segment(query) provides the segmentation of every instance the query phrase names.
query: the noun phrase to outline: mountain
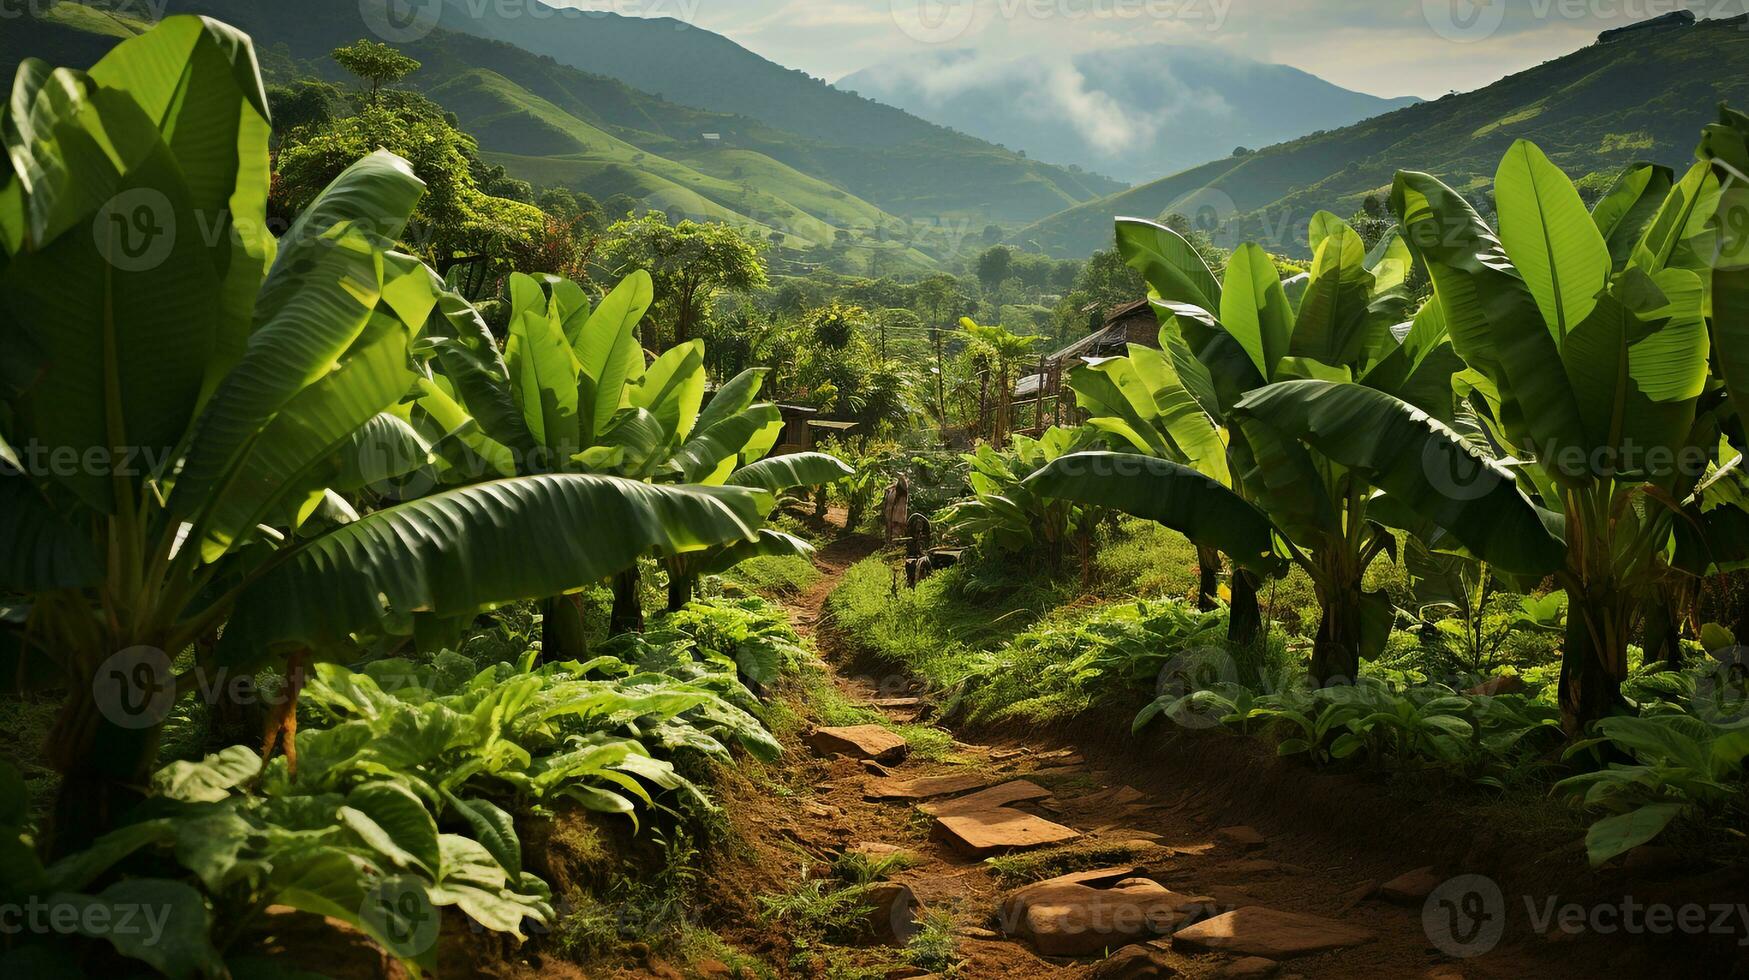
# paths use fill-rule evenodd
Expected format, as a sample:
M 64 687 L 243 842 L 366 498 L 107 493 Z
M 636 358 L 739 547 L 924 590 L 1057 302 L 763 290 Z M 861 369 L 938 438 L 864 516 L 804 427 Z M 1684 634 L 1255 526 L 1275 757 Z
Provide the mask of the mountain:
M 1014 243 L 1033 243 L 1050 255 L 1081 256 L 1112 245 L 1112 217 L 1119 215 L 1154 217 L 1177 210 L 1218 222 L 1221 245 L 1251 240 L 1286 254 L 1305 255 L 1307 223 L 1320 208 L 1346 215 L 1358 209 L 1369 194 L 1386 199 L 1397 169 L 1430 171 L 1475 199 L 1488 192 L 1501 157 L 1516 138 L 1532 139 L 1577 180 L 1593 174 L 1594 186 L 1635 161 L 1653 161 L 1686 170 L 1699 130 L 1715 119 L 1719 101 L 1749 106 L 1749 14 L 1725 20 L 1670 20 L 1607 36 L 1598 43 L 1477 90 L 1402 109 L 1354 125 L 1210 163 L 1062 212 L 1013 234 Z
M 1055 163 L 1072 164 L 1127 180 L 1144 181 L 1229 155 L 1235 148 L 1275 144 L 1313 131 L 1343 126 L 1418 102 L 1415 98 L 1387 99 L 1347 90 L 1290 66 L 1268 64 L 1205 47 L 1155 44 L 1113 48 L 1059 59 L 999 59 L 966 50 L 932 52 L 879 65 L 843 78 L 835 86 Z
M 705 218 L 737 213 L 758 227 L 775 228 L 804 246 L 824 233 L 816 221 L 788 219 L 800 211 L 901 254 L 913 243 L 939 256 L 992 223 L 1025 223 L 1123 188 L 1116 180 L 1040 162 L 843 92 L 758 57 L 720 36 L 671 21 L 557 10 L 530 0 L 513 4 L 460 0 L 408 6 L 398 0 L 158 0 L 168 13 L 201 13 L 233 24 L 254 36 L 265 63 L 342 78 L 327 52 L 363 37 L 387 39 L 425 65 L 405 82 L 429 94 L 442 87 L 466 129 L 480 123 L 486 153 L 526 180 L 568 179 L 591 193 L 653 190 L 656 202 L 685 201 L 679 209 Z M 139 27 L 137 0 L 63 0 L 0 32 L 0 69 L 9 76 L 20 57 L 34 55 L 58 64 L 89 65 L 123 32 Z M 610 163 L 645 171 L 591 185 Z M 556 59 L 504 41 L 512 37 L 567 55 Z M 662 83 L 653 94 L 636 83 L 682 78 L 687 84 Z M 501 76 L 509 86 L 484 76 L 466 77 L 477 68 Z M 641 169 L 631 158 L 673 163 Z M 554 107 L 585 125 L 581 128 L 554 116 Z M 703 196 L 707 204 L 675 191 L 674 184 Z M 575 146 L 579 135 L 588 147 L 578 160 Z

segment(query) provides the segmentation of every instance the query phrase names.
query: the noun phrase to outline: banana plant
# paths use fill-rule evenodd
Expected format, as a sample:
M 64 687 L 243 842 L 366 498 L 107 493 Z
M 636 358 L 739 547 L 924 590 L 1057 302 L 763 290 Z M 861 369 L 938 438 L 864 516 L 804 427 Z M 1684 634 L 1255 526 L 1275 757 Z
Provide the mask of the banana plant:
M 1092 360 L 1069 371 L 1068 384 L 1076 395 L 1077 405 L 1089 415 L 1088 425 L 1129 446 L 1135 452 L 1181 463 L 1225 486 L 1234 484 L 1227 458 L 1227 442 L 1220 426 L 1190 395 L 1165 351 L 1176 338 L 1164 330 L 1159 350 L 1131 343 L 1127 356 Z M 1256 594 L 1257 579 L 1250 571 L 1236 565 L 1231 579 L 1228 639 L 1239 646 L 1256 641 L 1263 621 Z M 1217 549 L 1198 543 L 1199 605 L 1205 611 L 1216 608 L 1221 558 Z
M 1185 240 L 1161 225 L 1124 219 L 1118 238 L 1128 261 L 1149 281 L 1162 322 L 1163 358 L 1151 359 L 1134 373 L 1151 379 L 1143 392 L 1171 422 L 1163 457 L 1146 467 L 1111 459 L 1067 458 L 1035 477 L 1040 492 L 1112 506 L 1163 522 L 1201 546 L 1225 552 L 1239 566 L 1270 574 L 1281 552 L 1310 576 L 1322 607 L 1310 670 L 1319 683 L 1356 677 L 1360 662 L 1381 653 L 1396 615 L 1386 594 L 1365 590 L 1365 576 L 1376 559 L 1397 552 L 1396 528 L 1449 535 L 1452 545 L 1520 572 L 1532 572 L 1548 562 L 1553 545 L 1531 504 L 1496 463 L 1481 459 L 1445 421 L 1456 416 L 1450 377 L 1456 368 L 1442 318 L 1425 313 L 1405 323 L 1407 252 L 1399 240 L 1387 239 L 1369 255 L 1351 226 L 1323 212 L 1311 224 L 1312 270 L 1291 300 L 1269 255 L 1253 243 L 1236 250 L 1220 282 Z M 1442 468 L 1449 472 L 1481 467 L 1497 477 L 1481 494 L 1459 500 L 1424 492 L 1422 472 Z M 1325 440 L 1351 440 L 1364 450 L 1340 461 L 1324 450 Z M 1227 499 L 1221 521 L 1187 503 L 1209 496 Z M 1226 482 L 1219 475 L 1210 428 L 1225 444 Z M 1371 413 L 1389 417 L 1369 430 L 1356 427 L 1357 417 Z M 1174 450 L 1197 469 L 1170 459 Z
M 1091 557 L 1091 525 L 1094 510 L 1038 493 L 1025 481 L 1054 461 L 1097 443 L 1097 432 L 1086 428 L 1051 427 L 1037 439 L 1022 435 L 1014 435 L 1010 451 L 1000 452 L 988 444 L 980 445 L 975 453 L 963 455 L 974 496 L 951 505 L 940 518 L 945 525 L 1006 555 L 1034 557 L 1042 552 L 1047 568 L 1053 572 L 1060 569 L 1069 541 L 1077 540 L 1085 569 Z
M 559 277 L 510 276 L 511 317 L 502 356 L 481 324 L 430 345 L 436 371 L 422 380 L 416 420 L 445 458 L 439 468 L 442 479 L 466 481 L 488 476 L 560 472 L 604 474 L 658 484 L 735 485 L 764 491 L 768 506 L 783 489 L 837 481 L 851 470 L 827 454 L 807 453 L 765 460 L 784 426 L 775 404 L 756 401 L 766 370 L 748 369 L 722 385 L 707 401 L 704 341 L 682 343 L 647 364 L 636 331 L 653 298 L 651 277 L 640 269 L 625 277 L 594 306 L 581 286 Z M 755 555 L 806 554 L 812 550 L 799 538 L 762 528 L 754 538 L 711 549 L 660 554 L 669 572 L 670 607 L 677 608 L 689 599 L 698 575 L 717 573 Z M 546 603 L 545 650 L 568 658 L 583 654 L 579 605 L 562 597 Z M 627 569 L 615 582 L 615 629 L 636 629 L 642 618 L 634 570 Z
M 1467 400 L 1496 451 L 1537 494 L 1565 541 L 1553 572 L 1570 599 L 1559 694 L 1564 726 L 1572 736 L 1616 707 L 1628 668 L 1628 648 L 1648 593 L 1664 579 L 1667 550 L 1681 507 L 1719 447 L 1718 389 L 1709 380 L 1711 290 L 1702 240 L 1718 203 L 1718 179 L 1704 162 L 1675 184 L 1655 210 L 1621 206 L 1631 192 L 1608 196 L 1595 214 L 1587 211 L 1568 177 L 1533 144 L 1520 140 L 1507 152 L 1495 180 L 1500 226 L 1497 233 L 1458 194 L 1429 174 L 1399 173 L 1392 199 L 1404 238 L 1430 272 L 1436 309 L 1466 364 Z M 1745 345 L 1734 318 L 1713 316 L 1721 362 Z M 1331 437 L 1326 451 L 1348 464 L 1362 440 Z M 1422 491 L 1462 497 L 1479 487 L 1427 482 Z M 1384 424 L 1382 412 L 1350 420 L 1358 429 Z M 1643 225 L 1614 214 L 1653 214 Z M 1663 184 L 1654 172 L 1646 186 Z
M 265 222 L 269 177 L 267 104 L 250 38 L 210 19 L 178 15 L 119 45 L 87 72 L 25 61 L 0 116 L 7 156 L 0 168 L 0 441 L 7 447 L 0 473 L 0 589 L 21 613 L 0 637 L 5 673 L 15 684 L 68 692 L 47 744 L 62 778 L 54 844 L 74 848 L 121 818 L 148 776 L 168 709 L 215 671 L 342 656 L 362 637 L 406 633 L 415 616 L 464 617 L 502 603 L 551 595 L 615 573 L 654 548 L 677 553 L 755 538 L 765 493 L 734 487 L 660 487 L 602 476 L 556 475 L 486 482 L 366 514 L 348 514 L 334 491 L 365 471 L 360 459 L 409 458 L 410 427 L 384 420 L 416 386 L 413 350 L 424 338 L 451 331 L 459 304 L 432 271 L 393 246 L 425 189 L 404 160 L 379 151 L 346 170 L 276 243 Z M 216 646 L 189 666 L 183 653 L 224 627 Z

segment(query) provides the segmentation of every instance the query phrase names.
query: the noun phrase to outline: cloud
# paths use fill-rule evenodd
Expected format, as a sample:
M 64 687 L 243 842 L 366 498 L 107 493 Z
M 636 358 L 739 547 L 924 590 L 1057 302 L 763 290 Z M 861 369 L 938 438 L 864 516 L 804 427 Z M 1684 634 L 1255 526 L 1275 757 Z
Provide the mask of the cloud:
M 831 79 L 901 57 L 964 47 L 1003 60 L 1024 57 L 1045 59 L 1040 73 L 1061 71 L 1061 56 L 1127 44 L 1168 42 L 1213 46 L 1259 60 L 1289 64 L 1350 88 L 1387 96 L 1410 94 L 1435 97 L 1451 89 L 1469 90 L 1590 43 L 1598 32 L 1679 9 L 1691 9 L 1703 16 L 1742 13 L 1741 0 L 550 0 L 575 6 L 654 16 L 675 16 L 689 9 L 692 23 L 724 33 L 771 60 Z M 920 8 L 938 24 L 946 12 L 971 13 L 949 36 L 928 44 L 903 28 L 907 17 L 915 24 Z M 1073 74 L 1055 77 L 1071 88 L 1062 97 L 1099 115 L 1101 106 L 1076 89 Z M 1466 27 L 1491 24 L 1477 36 L 1464 37 Z

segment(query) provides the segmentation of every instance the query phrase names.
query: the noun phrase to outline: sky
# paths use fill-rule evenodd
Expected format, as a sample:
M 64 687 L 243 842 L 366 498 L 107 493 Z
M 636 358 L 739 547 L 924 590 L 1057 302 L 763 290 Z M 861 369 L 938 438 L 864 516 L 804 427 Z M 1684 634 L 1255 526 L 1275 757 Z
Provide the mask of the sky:
M 1055 55 L 1144 43 L 1206 44 L 1261 61 L 1292 65 L 1349 88 L 1386 97 L 1412 95 L 1427 98 L 1473 89 L 1592 43 L 1600 31 L 1686 8 L 1703 17 L 1737 16 L 1749 8 L 1749 0 L 548 0 L 555 3 L 643 16 L 672 17 L 721 33 L 773 61 L 831 81 L 875 64 L 944 47 L 972 49 L 986 56 L 1019 57 Z

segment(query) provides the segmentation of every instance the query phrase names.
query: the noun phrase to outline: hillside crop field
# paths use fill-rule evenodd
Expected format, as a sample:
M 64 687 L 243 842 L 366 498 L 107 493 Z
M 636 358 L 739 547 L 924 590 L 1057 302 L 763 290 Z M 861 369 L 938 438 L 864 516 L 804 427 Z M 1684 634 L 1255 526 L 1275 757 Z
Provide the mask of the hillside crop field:
M 1739 977 L 1749 970 L 1749 425 L 1749 116 L 1737 108 L 1744 19 L 1553 24 L 1519 12 L 1456 40 L 1418 4 L 1311 27 L 1284 5 L 1248 9 L 1199 48 L 1152 42 L 1170 17 L 1132 23 L 1128 43 L 1049 11 L 951 35 L 844 0 L 673 19 L 509 5 L 174 0 L 168 9 L 67 0 L 0 15 L 0 440 L 0 976 L 207 979 L 601 976 L 636 980 L 1143 980 L 1147 978 Z M 1304 106 L 1385 113 L 1124 189 L 1089 166 L 1053 163 L 942 124 L 779 64 L 832 65 L 1038 65 L 1030 88 L 979 77 L 960 106 L 996 98 L 1007 121 L 1068 104 L 1159 126 L 1164 103 L 1106 98 L 1147 56 L 1175 60 L 1169 95 L 1241 88 L 1190 113 L 1228 133 L 1293 130 L 1295 114 L 1235 80 L 1306 86 Z M 1354 33 L 1417 62 L 1277 64 L 1233 56 L 1230 37 L 1344 43 Z M 1529 51 L 1557 56 L 1473 90 L 1397 108 L 1377 79 L 1424 91 Z M 1156 143 L 1076 150 L 1133 167 Z M 1187 188 L 1230 209 L 1180 208 Z

